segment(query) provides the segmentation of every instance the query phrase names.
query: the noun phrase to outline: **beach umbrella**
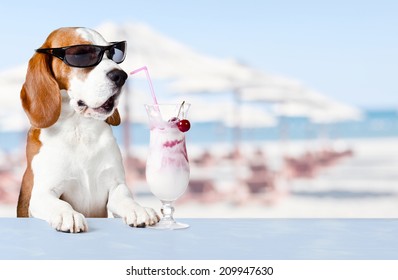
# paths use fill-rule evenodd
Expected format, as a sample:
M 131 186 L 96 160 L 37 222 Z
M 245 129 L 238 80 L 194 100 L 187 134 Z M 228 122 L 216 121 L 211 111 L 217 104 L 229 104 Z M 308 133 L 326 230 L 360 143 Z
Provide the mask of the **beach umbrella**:
M 340 102 L 324 97 L 320 98 L 310 98 L 306 100 L 301 100 L 299 101 L 295 100 L 276 104 L 273 106 L 273 110 L 277 116 L 300 117 L 307 117 L 314 123 L 331 123 L 345 121 L 359 121 L 362 117 L 362 111 L 353 106 Z
M 286 86 L 277 84 L 253 87 L 243 88 L 240 91 L 240 96 L 242 100 L 254 102 L 262 102 L 273 103 L 273 110 L 277 116 L 298 117 L 306 117 L 315 123 L 330 123 L 351 120 L 359 120 L 362 116 L 362 111 L 353 106 L 332 99 L 316 91 L 306 88 L 299 83 L 286 81 Z
M 274 126 L 277 122 L 274 116 L 266 111 L 261 107 L 250 104 L 243 104 L 238 107 L 240 118 L 235 118 L 234 114 L 236 110 L 235 105 L 232 101 L 221 101 L 208 103 L 202 99 L 196 97 L 188 101 L 196 105 L 191 108 L 189 114 L 189 118 L 193 119 L 196 122 L 212 122 L 217 121 L 228 127 L 251 128 L 258 128 Z
M 248 104 L 243 104 L 238 108 L 239 112 L 239 119 L 230 114 L 224 118 L 224 124 L 231 127 L 248 128 L 262 128 L 275 126 L 277 123 L 276 117 L 267 112 L 262 108 Z
M 232 80 L 237 78 L 238 76 L 244 79 L 252 75 L 252 70 L 239 64 L 233 60 L 228 60 L 211 57 L 200 53 L 154 30 L 147 25 L 139 23 L 116 24 L 110 23 L 106 23 L 99 26 L 97 29 L 106 39 L 111 41 L 120 40 L 125 40 L 128 42 L 127 49 L 127 56 L 122 66 L 129 72 L 143 66 L 147 66 L 151 74 L 152 78 L 167 80 L 171 82 L 175 80 L 190 79 L 197 81 L 204 81 L 213 77 L 221 77 Z
M 325 105 L 322 110 L 315 111 L 310 117 L 311 121 L 315 123 L 333 123 L 345 121 L 358 121 L 362 119 L 363 115 L 361 111 L 357 108 L 344 103 L 339 102 L 335 101 L 331 101 Z
M 283 102 L 304 100 L 308 99 L 308 95 L 311 90 L 300 82 L 296 80 L 277 75 L 267 75 L 260 82 L 253 86 L 243 87 L 240 90 L 240 98 L 245 101 L 258 102 L 278 103 Z

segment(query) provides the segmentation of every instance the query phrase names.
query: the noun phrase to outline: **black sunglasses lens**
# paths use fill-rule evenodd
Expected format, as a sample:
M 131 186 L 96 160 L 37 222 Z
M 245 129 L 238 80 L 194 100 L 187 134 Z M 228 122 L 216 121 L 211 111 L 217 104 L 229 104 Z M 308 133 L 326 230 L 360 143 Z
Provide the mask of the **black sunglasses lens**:
M 79 67 L 88 67 L 93 66 L 98 63 L 101 58 L 101 48 L 95 46 L 91 46 L 87 45 L 89 46 L 74 46 L 69 48 L 65 50 L 65 56 L 64 58 L 67 63 L 72 66 Z
M 125 58 L 126 54 L 125 50 L 126 48 L 126 42 L 119 42 L 111 47 L 107 53 L 108 58 L 112 59 L 114 62 L 119 63 L 123 62 Z

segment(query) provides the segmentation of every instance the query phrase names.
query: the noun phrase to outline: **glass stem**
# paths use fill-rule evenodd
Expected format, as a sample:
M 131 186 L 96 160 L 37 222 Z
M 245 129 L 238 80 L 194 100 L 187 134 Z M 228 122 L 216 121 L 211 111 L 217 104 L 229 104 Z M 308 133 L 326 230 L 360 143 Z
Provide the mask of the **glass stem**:
M 165 221 L 174 221 L 173 215 L 174 211 L 174 209 L 173 202 L 169 201 L 162 201 L 162 205 L 161 212 L 163 216 L 162 220 Z

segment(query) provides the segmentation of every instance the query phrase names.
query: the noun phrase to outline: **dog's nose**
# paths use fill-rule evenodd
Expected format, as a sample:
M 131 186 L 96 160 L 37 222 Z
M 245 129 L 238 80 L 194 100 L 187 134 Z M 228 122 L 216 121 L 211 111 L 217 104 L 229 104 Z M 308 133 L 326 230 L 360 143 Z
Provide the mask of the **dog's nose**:
M 125 82 L 128 77 L 127 73 L 123 71 L 118 69 L 115 69 L 107 73 L 108 78 L 115 83 L 115 85 L 119 87 L 123 86 Z

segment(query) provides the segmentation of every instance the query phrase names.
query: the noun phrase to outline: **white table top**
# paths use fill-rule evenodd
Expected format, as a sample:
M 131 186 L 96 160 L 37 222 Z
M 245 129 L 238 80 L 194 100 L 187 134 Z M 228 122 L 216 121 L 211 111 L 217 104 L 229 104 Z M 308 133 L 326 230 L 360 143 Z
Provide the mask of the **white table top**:
M 128 259 L 132 260 L 137 259 L 147 260 L 151 259 L 222 260 L 237 259 L 268 260 L 318 260 L 382 259 L 380 260 L 398 259 L 398 219 L 181 219 L 192 226 L 188 230 L 162 231 L 146 228 L 129 228 L 119 219 L 88 219 L 89 232 L 76 234 L 63 233 L 55 231 L 44 221 L 37 219 L 0 218 L 0 259 L 20 260 L 41 259 L 59 259 L 63 260 L 74 259 L 114 259 L 119 260 Z

